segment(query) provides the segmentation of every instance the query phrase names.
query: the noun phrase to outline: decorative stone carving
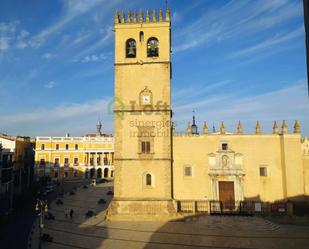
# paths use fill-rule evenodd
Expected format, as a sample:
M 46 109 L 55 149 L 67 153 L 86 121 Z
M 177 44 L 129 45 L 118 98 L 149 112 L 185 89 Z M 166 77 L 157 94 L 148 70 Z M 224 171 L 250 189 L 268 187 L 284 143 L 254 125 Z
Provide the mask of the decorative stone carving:
M 153 95 L 151 91 L 151 89 L 150 91 L 146 85 L 145 87 L 140 93 L 140 105 L 152 105 L 153 101 Z
M 222 164 L 224 168 L 227 167 L 228 167 L 228 161 L 229 159 L 227 155 L 223 155 L 222 158 Z

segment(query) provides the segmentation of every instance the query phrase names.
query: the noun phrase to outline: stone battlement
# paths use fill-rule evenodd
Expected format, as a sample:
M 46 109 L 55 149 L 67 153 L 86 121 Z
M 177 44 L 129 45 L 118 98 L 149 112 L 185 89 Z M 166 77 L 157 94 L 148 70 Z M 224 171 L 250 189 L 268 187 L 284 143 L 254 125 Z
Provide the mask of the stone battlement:
M 115 21 L 114 19 L 115 24 L 119 24 L 140 23 L 146 22 L 147 23 L 154 22 L 152 23 L 161 22 L 170 22 L 170 11 L 167 7 L 165 14 L 165 19 L 163 16 L 163 12 L 161 8 L 160 9 L 158 15 L 156 9 L 153 9 L 151 15 L 149 9 L 146 10 L 146 16 L 141 9 L 138 16 L 136 10 L 133 11 L 133 15 L 132 16 L 130 9 L 127 13 L 127 15 L 125 15 L 125 11 L 123 9 L 120 15 L 118 9 L 116 10 L 115 17 Z
M 180 132 L 176 132 L 174 126 L 173 129 L 173 136 L 179 136 L 190 135 L 194 136 L 205 135 L 244 135 L 243 128 L 243 127 L 240 121 L 237 123 L 236 133 L 226 132 L 224 124 L 224 122 L 221 122 L 221 124 L 220 128 L 217 132 L 213 126 L 213 131 L 209 131 L 208 127 L 206 122 L 204 122 L 203 130 L 201 134 L 197 133 L 193 133 L 192 126 L 189 122 L 185 133 Z M 281 126 L 281 130 L 279 133 L 279 129 L 277 121 L 274 121 L 272 134 L 282 135 L 284 134 L 288 134 L 288 127 L 285 120 L 284 119 Z M 258 120 L 255 127 L 255 135 L 260 135 L 264 134 L 267 135 L 267 133 L 262 133 L 262 129 L 260 124 Z M 299 123 L 296 119 L 293 128 L 293 133 L 296 134 L 300 134 L 301 132 Z M 249 135 L 251 134 L 246 134 Z

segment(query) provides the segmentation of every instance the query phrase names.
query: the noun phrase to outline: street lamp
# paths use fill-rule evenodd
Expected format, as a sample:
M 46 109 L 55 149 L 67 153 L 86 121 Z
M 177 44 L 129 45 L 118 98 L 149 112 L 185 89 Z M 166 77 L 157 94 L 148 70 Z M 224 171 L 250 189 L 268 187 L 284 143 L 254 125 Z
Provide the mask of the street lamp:
M 39 249 L 43 248 L 42 247 L 42 231 L 44 227 L 43 221 L 44 217 L 44 214 L 48 212 L 48 208 L 47 201 L 42 200 L 38 199 L 37 200 L 35 209 L 38 213 L 39 211 L 38 216 L 40 217 L 39 222 Z

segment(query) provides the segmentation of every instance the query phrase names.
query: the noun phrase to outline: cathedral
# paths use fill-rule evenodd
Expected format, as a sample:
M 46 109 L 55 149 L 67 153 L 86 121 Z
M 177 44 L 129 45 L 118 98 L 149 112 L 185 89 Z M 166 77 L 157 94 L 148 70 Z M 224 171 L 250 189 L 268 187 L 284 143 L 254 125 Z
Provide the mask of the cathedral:
M 280 124 L 274 122 L 272 134 L 262 133 L 260 124 L 257 122 L 254 134 L 244 134 L 241 122 L 239 122 L 235 133 L 227 133 L 222 122 L 219 132 L 209 131 L 206 122 L 200 134 L 194 119 L 183 134 L 174 130 L 172 119 L 171 92 L 171 78 L 172 74 L 171 57 L 171 27 L 170 12 L 167 8 L 164 14 L 161 8 L 158 13 L 154 11 L 120 13 L 116 11 L 114 23 L 115 41 L 115 100 L 114 107 L 115 155 L 114 159 L 115 175 L 114 198 L 108 209 L 108 219 L 114 220 L 129 219 L 155 219 L 170 220 L 180 218 L 186 210 L 209 212 L 211 208 L 217 208 L 231 210 L 237 209 L 238 205 L 247 201 L 259 203 L 256 207 L 258 211 L 263 203 L 272 203 L 309 196 L 309 163 L 308 154 L 304 153 L 299 125 L 297 120 L 291 132 L 284 121 Z

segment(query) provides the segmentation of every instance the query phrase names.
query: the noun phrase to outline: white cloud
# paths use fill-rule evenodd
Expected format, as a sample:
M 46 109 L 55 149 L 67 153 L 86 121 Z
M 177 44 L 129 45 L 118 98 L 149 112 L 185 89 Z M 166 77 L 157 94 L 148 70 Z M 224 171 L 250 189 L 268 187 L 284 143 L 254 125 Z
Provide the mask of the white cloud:
M 50 53 L 46 52 L 48 53 L 44 53 L 41 57 L 44 59 L 49 60 L 54 58 L 57 56 L 54 54 Z
M 291 131 L 294 120 L 299 120 L 302 128 L 302 134 L 309 137 L 309 110 L 307 92 L 307 85 L 305 79 L 297 82 L 292 82 L 287 86 L 277 90 L 253 96 L 246 97 L 241 97 L 233 95 L 218 95 L 209 101 L 201 99 L 202 100 L 197 101 L 187 108 L 187 105 L 179 105 L 175 108 L 175 118 L 178 123 L 182 125 L 184 130 L 187 122 L 191 120 L 191 112 L 193 109 L 197 110 L 197 120 L 201 120 L 200 125 L 205 119 L 210 124 L 214 123 L 219 124 L 220 121 L 225 121 L 227 129 L 234 132 L 238 119 L 243 122 L 246 131 L 253 132 L 255 126 L 255 122 L 259 120 L 265 132 L 271 132 L 272 125 L 274 120 L 282 121 L 283 119 L 287 120 Z
M 56 82 L 54 81 L 51 81 L 47 82 L 44 86 L 45 88 L 50 89 L 54 88 L 56 84 Z
M 176 41 L 180 41 L 173 46 L 173 52 L 181 52 L 201 45 L 207 43 L 208 45 L 229 39 L 239 39 L 242 37 L 247 37 L 279 25 L 292 18 L 302 16 L 302 5 L 300 1 L 275 0 L 276 1 L 262 0 L 259 1 L 231 1 L 219 8 L 207 10 L 203 15 L 198 18 L 193 22 L 185 26 L 181 29 L 175 31 L 174 36 Z
M 21 30 L 18 36 L 17 35 L 16 47 L 20 49 L 23 49 L 28 47 L 31 46 L 31 43 L 27 40 L 30 34 L 29 32 L 25 30 Z
M 197 101 L 189 103 L 190 104 L 183 104 L 177 105 L 172 109 L 176 112 L 181 112 L 185 111 L 189 112 L 198 108 L 202 108 L 209 107 L 211 106 L 220 104 L 221 102 L 226 100 L 230 96 L 221 95 L 219 96 L 213 97 Z
M 24 29 L 18 31 L 17 26 L 19 25 L 19 21 L 11 21 L 13 22 L 6 23 L 4 22 L 0 23 L 0 52 L 9 50 L 11 47 L 15 47 L 19 49 L 24 49 L 28 47 L 36 47 L 37 44 L 33 42 L 33 39 L 28 31 Z
M 0 53 L 3 52 L 7 51 L 11 46 L 11 43 L 15 36 L 16 30 L 16 28 L 19 23 L 20 22 L 14 21 L 10 22 L 1 22 L 0 25 Z
M 10 22 L 1 22 L 0 25 L 0 32 L 1 34 L 6 33 L 15 33 L 16 27 L 19 23 L 18 21 L 14 21 Z
M 182 19 L 180 14 L 178 13 L 180 12 L 174 11 L 172 14 L 171 18 L 171 22 L 172 22 L 174 26 L 175 24 L 176 23 L 181 21 L 181 19 Z
M 80 62 L 84 63 L 89 62 L 96 62 L 104 60 L 108 57 L 105 53 L 100 53 L 102 54 L 96 54 L 88 55 L 79 60 L 74 60 L 74 62 Z
M 89 30 L 82 30 L 78 32 L 77 32 L 76 36 L 73 40 L 73 44 L 76 44 L 80 43 L 85 40 L 91 36 L 91 31 Z
M 113 128 L 113 115 L 108 114 L 107 108 L 109 101 L 113 98 L 109 97 L 105 97 L 104 99 L 97 100 L 81 103 L 72 103 L 51 108 L 43 108 L 31 111 L 0 116 L 1 129 L 13 131 L 17 134 L 29 135 L 33 136 L 40 135 L 62 135 L 68 132 L 80 135 L 94 131 L 95 125 L 99 116 L 100 116 L 104 127 L 106 127 L 104 132 L 112 132 Z
M 228 84 L 234 82 L 231 80 L 224 80 L 210 84 L 209 83 L 205 84 L 200 84 L 202 85 L 197 84 L 193 87 L 188 87 L 181 89 L 176 89 L 176 90 L 172 92 L 172 99 L 178 102 L 182 101 L 186 99 L 189 100 L 193 98 L 195 98 L 199 96 L 204 95 L 214 90 L 214 89 L 222 87 Z
M 234 58 L 237 57 L 250 55 L 264 50 L 268 50 L 272 48 L 277 45 L 287 42 L 303 35 L 304 33 L 304 29 L 305 28 L 301 27 L 297 29 L 288 33 L 273 36 L 273 37 L 263 41 L 257 44 L 250 47 L 248 47 L 232 53 L 232 54 L 229 56 Z
M 309 136 L 309 113 L 307 93 L 307 88 L 304 80 L 301 81 L 292 83 L 290 85 L 274 91 L 247 97 L 242 97 L 230 95 L 218 95 L 215 97 L 207 99 L 203 98 L 189 104 L 174 105 L 173 109 L 175 112 L 174 120 L 179 124 L 177 128 L 178 131 L 184 130 L 187 123 L 192 117 L 192 109 L 196 110 L 196 116 L 200 129 L 205 119 L 211 127 L 213 122 L 217 125 L 223 120 L 228 131 L 235 131 L 238 120 L 242 121 L 246 133 L 254 131 L 255 123 L 257 119 L 261 122 L 263 132 L 271 132 L 273 121 L 277 120 L 280 124 L 283 119 L 287 120 L 290 133 L 295 119 L 299 120 L 301 125 L 302 135 Z M 93 130 L 98 117 L 101 116 L 106 131 L 111 132 L 113 129 L 113 116 L 108 114 L 107 107 L 111 97 L 106 97 L 102 99 L 80 103 L 74 103 L 58 106 L 51 108 L 43 108 L 27 112 L 4 115 L 0 116 L 1 129 L 13 131 L 17 134 L 32 135 L 61 135 L 67 132 L 78 134 L 82 134 Z
M 85 50 L 83 50 L 76 56 L 79 57 L 86 56 L 87 54 L 92 53 L 92 51 L 96 50 L 103 47 L 106 44 L 110 41 L 111 41 L 113 36 L 112 28 L 113 27 L 108 25 L 103 29 L 101 29 L 100 34 L 101 32 L 99 39 L 92 44 L 93 45 L 88 45 Z
M 63 0 L 64 15 L 58 19 L 59 21 L 51 25 L 45 29 L 40 32 L 39 34 L 34 37 L 33 42 L 40 44 L 49 36 L 61 30 L 65 27 L 72 21 L 76 18 L 88 12 L 96 7 L 103 6 L 102 11 L 107 13 L 118 4 L 122 0 L 107 1 L 109 0 L 86 0 L 88 1 L 80 0 Z
M 3 51 L 5 51 L 9 49 L 9 40 L 11 40 L 7 37 L 0 37 L 0 52 Z

